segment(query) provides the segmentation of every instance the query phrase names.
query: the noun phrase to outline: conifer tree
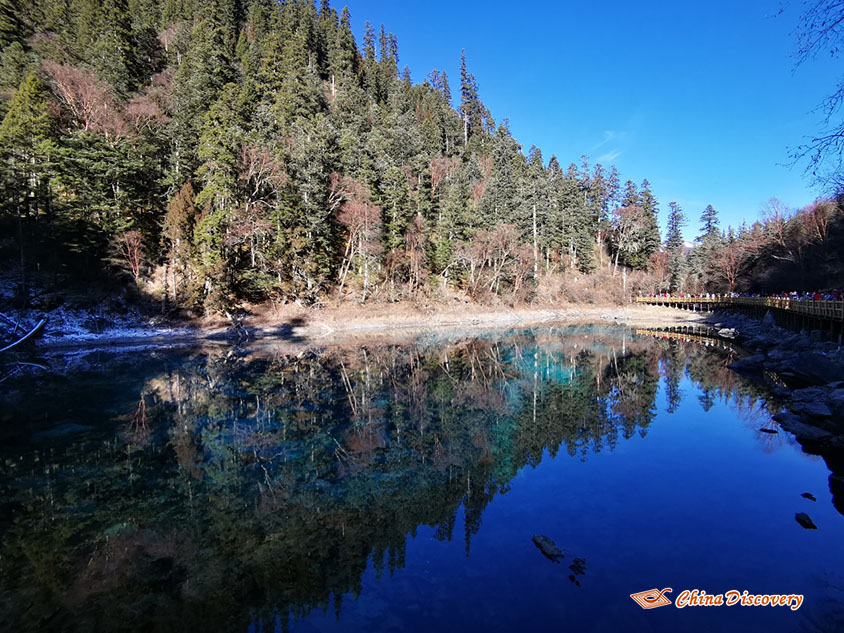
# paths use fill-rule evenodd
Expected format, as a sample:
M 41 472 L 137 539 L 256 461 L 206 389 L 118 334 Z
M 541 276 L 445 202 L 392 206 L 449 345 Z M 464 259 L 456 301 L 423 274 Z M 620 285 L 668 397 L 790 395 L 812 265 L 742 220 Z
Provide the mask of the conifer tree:
M 3 195 L 2 210 L 17 216 L 18 244 L 20 259 L 21 290 L 25 295 L 27 286 L 26 267 L 26 253 L 24 223 L 34 213 L 41 209 L 49 214 L 50 195 L 48 178 L 51 158 L 56 149 L 54 140 L 53 119 L 49 107 L 46 87 L 35 72 L 31 70 L 22 81 L 10 103 L 9 108 L 0 125 L 0 155 L 2 159 L 1 177 Z
M 467 145 L 470 138 L 482 131 L 483 126 L 484 108 L 479 99 L 477 82 L 473 74 L 468 72 L 466 61 L 465 50 L 461 54 L 461 94 L 460 113 L 463 123 L 463 144 Z
M 392 167 L 385 173 L 381 194 L 379 198 L 382 207 L 384 230 L 384 243 L 386 252 L 397 251 L 401 249 L 404 243 L 404 236 L 410 224 L 413 213 L 410 201 L 410 196 L 406 175 L 397 167 Z
M 667 222 L 666 243 L 666 247 L 670 250 L 682 249 L 684 243 L 682 232 L 682 228 L 686 223 L 686 218 L 680 206 L 676 201 L 669 202 L 669 213 Z
M 47 202 L 47 177 L 50 167 L 50 162 L 56 151 L 53 117 L 50 110 L 47 88 L 36 72 L 30 71 L 21 83 L 9 104 L 9 108 L 0 125 L 0 147 L 3 157 L 2 173 L 5 184 L 3 188 L 8 197 L 4 202 L 7 209 L 19 215 L 27 215 Z
M 489 229 L 499 223 L 506 222 L 515 218 L 518 206 L 517 191 L 518 186 L 516 169 L 517 163 L 517 146 L 505 122 L 500 125 L 496 134 L 492 141 L 492 151 L 491 155 L 492 167 L 490 175 L 486 183 L 484 195 L 481 201 L 481 214 L 478 220 L 478 228 Z
M 669 203 L 669 211 L 666 236 L 666 246 L 669 252 L 669 262 L 668 266 L 671 277 L 670 288 L 672 292 L 682 291 L 684 287 L 686 271 L 686 259 L 684 251 L 684 242 L 682 234 L 682 228 L 686 222 L 685 215 L 677 202 L 673 201 Z
M 29 35 L 29 29 L 22 18 L 24 14 L 19 0 L 0 0 L 0 50 L 2 50 L 14 42 L 22 44 L 24 39 Z
M 139 86 L 142 79 L 139 72 L 139 67 L 137 45 L 131 25 L 131 17 L 127 0 L 102 0 L 95 37 L 90 52 L 90 62 L 98 76 L 109 83 L 118 95 L 125 98 Z
M 188 40 L 188 46 L 175 73 L 173 85 L 172 124 L 172 133 L 175 139 L 172 159 L 173 181 L 180 184 L 191 175 L 198 162 L 196 151 L 201 132 L 204 112 L 217 100 L 225 85 L 235 79 L 233 60 L 233 44 L 226 39 L 226 28 L 212 16 L 201 18 L 195 21 Z
M 717 259 L 716 252 L 722 245 L 722 236 L 718 226 L 719 222 L 717 212 L 711 205 L 707 205 L 701 216 L 701 232 L 695 239 L 695 246 L 688 258 L 688 267 L 690 275 L 698 289 L 711 285 L 714 280 L 720 276 L 720 271 L 715 270 L 715 263 Z
M 704 241 L 708 239 L 716 239 L 720 237 L 719 220 L 717 211 L 716 211 L 711 204 L 706 206 L 701 217 L 701 241 Z
M 639 251 L 629 264 L 633 267 L 639 269 L 645 269 L 652 254 L 660 248 L 661 240 L 658 219 L 658 208 L 659 204 L 652 192 L 650 182 L 645 178 L 641 184 L 639 196 L 639 203 L 644 211 L 644 227 Z
M 627 207 L 640 206 L 641 202 L 637 186 L 632 180 L 627 180 L 625 184 L 625 190 L 621 202 L 621 206 Z

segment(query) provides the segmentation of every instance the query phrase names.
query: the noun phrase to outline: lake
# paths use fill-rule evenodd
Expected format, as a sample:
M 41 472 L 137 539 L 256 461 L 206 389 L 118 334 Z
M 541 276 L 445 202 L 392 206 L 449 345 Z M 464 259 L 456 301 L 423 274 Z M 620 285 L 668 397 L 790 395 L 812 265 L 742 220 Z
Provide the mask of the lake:
M 574 326 L 523 331 L 422 336 L 410 341 L 335 343 L 314 350 L 292 341 L 235 348 L 106 351 L 48 356 L 50 370 L 17 374 L 0 383 L 0 628 L 11 631 L 544 631 L 844 631 L 844 518 L 833 505 L 825 459 L 808 454 L 770 418 L 780 407 L 767 391 L 726 368 L 739 352 L 719 343 L 654 336 L 622 327 Z M 803 595 L 801 607 L 737 606 L 641 608 L 630 594 L 665 588 L 675 604 L 684 590 Z M 545 535 L 565 556 L 552 560 L 532 540 Z M 806 529 L 794 517 L 805 512 L 818 529 Z

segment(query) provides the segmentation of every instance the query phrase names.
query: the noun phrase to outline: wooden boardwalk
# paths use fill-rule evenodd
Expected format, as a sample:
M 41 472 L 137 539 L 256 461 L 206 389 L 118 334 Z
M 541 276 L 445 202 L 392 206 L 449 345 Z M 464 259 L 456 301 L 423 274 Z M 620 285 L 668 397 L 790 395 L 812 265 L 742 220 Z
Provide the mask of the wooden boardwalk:
M 823 300 L 819 301 L 807 300 L 800 301 L 788 298 L 766 297 L 737 297 L 718 296 L 714 297 L 636 297 L 635 302 L 641 303 L 674 307 L 691 310 L 709 310 L 727 308 L 739 306 L 763 309 L 771 309 L 788 311 L 798 314 L 825 319 L 844 321 L 844 301 L 831 301 Z
M 798 300 L 789 298 L 769 297 L 712 296 L 708 297 L 635 297 L 635 303 L 671 307 L 693 311 L 708 311 L 724 309 L 732 309 L 762 317 L 769 309 L 774 315 L 780 325 L 797 329 L 818 330 L 833 339 L 837 339 L 840 343 L 844 334 L 844 300 L 837 301 L 827 300 Z

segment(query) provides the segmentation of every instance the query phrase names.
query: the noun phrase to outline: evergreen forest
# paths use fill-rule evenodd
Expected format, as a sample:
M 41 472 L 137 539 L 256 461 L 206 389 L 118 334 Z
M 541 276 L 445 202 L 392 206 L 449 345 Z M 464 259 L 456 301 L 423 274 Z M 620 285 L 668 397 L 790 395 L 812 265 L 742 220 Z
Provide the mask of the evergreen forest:
M 59 305 L 73 288 L 108 287 L 149 299 L 169 313 L 204 314 L 264 302 L 321 305 L 328 301 L 382 302 L 462 300 L 495 303 L 620 300 L 637 292 L 780 290 L 790 285 L 826 287 L 841 279 L 844 224 L 841 201 L 833 196 L 796 211 L 773 199 L 760 221 L 739 227 L 721 227 L 716 209 L 690 210 L 657 201 L 650 182 L 625 179 L 615 167 L 543 154 L 538 147 L 523 148 L 510 132 L 507 119 L 485 107 L 478 79 L 471 73 L 471 51 L 460 51 L 460 77 L 434 69 L 418 84 L 401 62 L 398 36 L 366 21 L 362 42 L 354 37 L 350 10 L 305 0 L 0 0 L 0 261 L 5 297 L 18 307 Z M 700 211 L 700 230 L 693 243 L 683 239 L 683 225 Z M 667 234 L 660 236 L 659 213 L 666 214 Z

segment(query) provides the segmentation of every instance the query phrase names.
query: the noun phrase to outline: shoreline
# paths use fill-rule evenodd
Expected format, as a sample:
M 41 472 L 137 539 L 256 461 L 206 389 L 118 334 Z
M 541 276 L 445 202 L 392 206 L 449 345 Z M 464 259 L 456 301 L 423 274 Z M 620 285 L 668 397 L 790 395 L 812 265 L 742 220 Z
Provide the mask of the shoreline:
M 152 322 L 104 329 L 101 333 L 65 333 L 51 329 L 35 343 L 35 350 L 44 352 L 79 351 L 107 348 L 196 346 L 283 342 L 291 342 L 306 345 L 321 345 L 361 337 L 368 339 L 410 337 L 449 330 L 462 331 L 483 331 L 524 327 L 599 324 L 637 327 L 659 327 L 706 324 L 711 318 L 711 313 L 694 313 L 666 307 L 646 306 L 572 306 L 553 310 L 546 308 L 509 308 L 501 309 L 471 305 L 461 310 L 451 309 L 422 311 L 405 309 L 400 312 L 388 306 L 371 308 L 338 306 L 318 310 L 295 307 L 286 307 L 273 312 L 247 316 L 237 326 L 220 318 L 203 319 L 180 327 L 160 327 Z

